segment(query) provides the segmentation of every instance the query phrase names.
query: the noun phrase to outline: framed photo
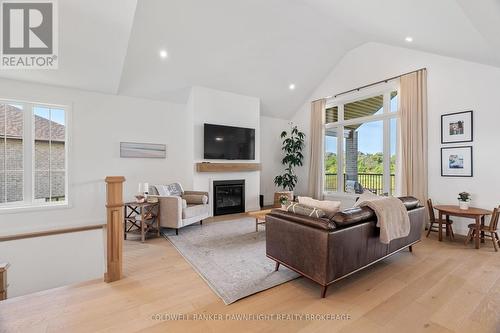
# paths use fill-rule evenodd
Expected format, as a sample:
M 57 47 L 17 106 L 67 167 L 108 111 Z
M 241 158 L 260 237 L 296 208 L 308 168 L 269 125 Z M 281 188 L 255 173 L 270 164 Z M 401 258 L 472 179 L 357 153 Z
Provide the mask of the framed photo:
M 473 142 L 473 111 L 465 111 L 462 112 L 447 114 L 441 116 L 441 144 L 451 143 Z
M 461 147 L 451 147 L 441 148 L 441 176 L 446 177 L 473 177 L 473 161 L 472 146 L 463 146 Z

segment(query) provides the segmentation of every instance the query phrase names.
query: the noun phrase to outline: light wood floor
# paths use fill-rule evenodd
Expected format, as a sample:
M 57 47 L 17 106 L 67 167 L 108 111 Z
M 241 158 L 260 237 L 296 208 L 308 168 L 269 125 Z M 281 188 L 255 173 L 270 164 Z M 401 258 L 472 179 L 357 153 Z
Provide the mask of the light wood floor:
M 169 242 L 163 239 L 153 239 L 144 244 L 129 240 L 125 246 L 125 279 L 111 284 L 95 281 L 41 292 L 0 302 L 0 332 L 130 332 L 142 330 L 154 332 L 403 332 L 500 332 L 500 253 L 495 253 L 488 242 L 479 250 L 464 246 L 462 240 L 438 242 L 435 234 L 414 246 L 413 254 L 405 251 L 331 286 L 325 299 L 320 298 L 320 288 L 309 280 L 301 278 L 249 297 L 226 307 L 223 303 Z M 188 315 L 231 314 L 348 314 L 350 320 L 260 320 L 248 321 L 226 320 L 154 320 L 154 314 L 184 314 Z

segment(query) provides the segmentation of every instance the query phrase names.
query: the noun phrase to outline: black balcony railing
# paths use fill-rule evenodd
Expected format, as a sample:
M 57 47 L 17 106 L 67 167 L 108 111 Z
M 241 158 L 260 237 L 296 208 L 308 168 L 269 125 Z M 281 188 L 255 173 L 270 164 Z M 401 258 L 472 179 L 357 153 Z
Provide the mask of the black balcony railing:
M 377 194 L 384 194 L 383 175 L 384 174 L 365 173 L 358 173 L 357 181 L 365 188 Z M 334 173 L 325 173 L 325 191 L 338 191 L 337 187 L 338 181 L 337 182 L 338 175 Z M 391 173 L 390 178 L 391 184 L 390 188 L 391 190 L 390 194 L 394 193 L 395 187 L 395 175 Z M 345 192 L 346 180 L 347 176 L 348 175 L 344 174 L 344 190 Z

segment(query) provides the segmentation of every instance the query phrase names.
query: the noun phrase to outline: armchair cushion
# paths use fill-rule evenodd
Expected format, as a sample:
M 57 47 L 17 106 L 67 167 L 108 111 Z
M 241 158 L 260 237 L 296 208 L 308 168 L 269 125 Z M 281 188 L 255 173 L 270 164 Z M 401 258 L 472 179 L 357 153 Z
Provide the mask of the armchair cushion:
M 202 216 L 209 211 L 209 206 L 205 204 L 199 204 L 197 205 L 189 205 L 185 208 L 182 211 L 182 217 L 183 219 L 187 219 L 192 218 L 198 216 Z
M 198 194 L 185 194 L 181 197 L 188 203 L 186 204 L 207 204 L 208 202 L 208 198 L 206 195 Z

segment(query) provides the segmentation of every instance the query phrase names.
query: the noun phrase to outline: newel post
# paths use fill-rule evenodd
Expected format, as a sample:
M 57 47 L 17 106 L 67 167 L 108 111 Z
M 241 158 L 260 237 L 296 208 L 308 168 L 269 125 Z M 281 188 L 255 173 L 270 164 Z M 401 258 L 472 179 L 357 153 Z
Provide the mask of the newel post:
M 121 279 L 122 275 L 122 257 L 123 235 L 123 226 L 122 224 L 124 219 L 123 212 L 123 183 L 126 179 L 121 176 L 111 176 L 105 178 L 106 186 L 106 194 L 107 222 L 106 226 L 107 240 L 107 271 L 104 276 L 104 280 L 107 282 L 113 282 Z

